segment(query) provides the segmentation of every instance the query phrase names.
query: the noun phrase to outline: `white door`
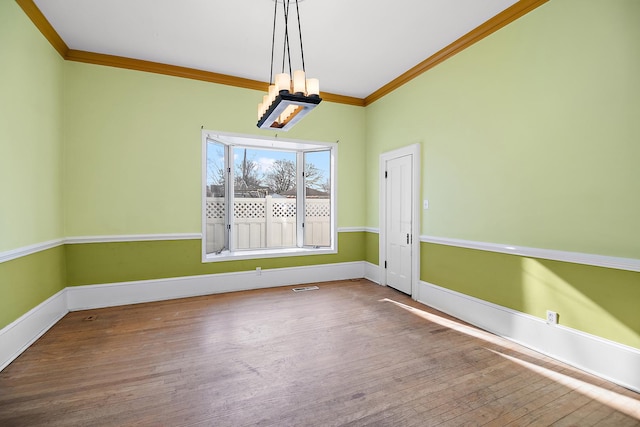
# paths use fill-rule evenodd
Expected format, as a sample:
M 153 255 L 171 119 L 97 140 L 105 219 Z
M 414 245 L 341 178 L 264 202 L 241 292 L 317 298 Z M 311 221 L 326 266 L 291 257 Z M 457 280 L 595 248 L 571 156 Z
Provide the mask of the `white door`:
M 412 155 L 405 155 L 386 161 L 386 176 L 385 180 L 386 202 L 385 212 L 386 250 L 386 283 L 400 291 L 412 295 L 412 241 L 413 237 L 412 226 L 412 196 L 413 192 L 412 187 Z

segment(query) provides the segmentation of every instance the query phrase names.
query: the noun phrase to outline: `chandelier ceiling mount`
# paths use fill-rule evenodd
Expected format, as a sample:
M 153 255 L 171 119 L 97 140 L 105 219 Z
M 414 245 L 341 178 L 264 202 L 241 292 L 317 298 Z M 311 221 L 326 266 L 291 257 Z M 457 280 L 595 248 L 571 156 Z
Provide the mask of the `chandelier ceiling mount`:
M 274 0 L 274 11 L 270 73 L 268 93 L 263 96 L 262 102 L 258 106 L 258 121 L 257 126 L 262 129 L 270 129 L 287 131 L 321 102 L 319 87 L 319 80 L 314 78 L 306 78 L 306 73 L 300 20 L 299 5 L 303 0 Z M 297 27 L 300 45 L 300 60 L 302 68 L 292 72 L 291 47 L 289 40 L 290 29 L 289 24 L 291 12 L 290 7 L 291 3 L 295 3 L 295 10 L 297 18 Z M 273 76 L 278 16 L 278 9 L 281 9 L 284 23 L 282 38 L 283 42 L 282 57 L 282 69 L 280 73 Z M 288 63 L 288 74 L 286 67 Z

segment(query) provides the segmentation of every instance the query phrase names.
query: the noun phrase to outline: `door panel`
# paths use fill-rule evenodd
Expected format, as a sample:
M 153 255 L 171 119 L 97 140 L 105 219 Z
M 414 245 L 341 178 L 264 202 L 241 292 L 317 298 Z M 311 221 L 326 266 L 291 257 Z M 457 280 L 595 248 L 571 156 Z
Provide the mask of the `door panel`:
M 386 205 L 385 209 L 386 217 L 386 251 L 387 257 L 386 284 L 410 295 L 412 291 L 412 243 L 412 155 L 405 155 L 386 162 Z

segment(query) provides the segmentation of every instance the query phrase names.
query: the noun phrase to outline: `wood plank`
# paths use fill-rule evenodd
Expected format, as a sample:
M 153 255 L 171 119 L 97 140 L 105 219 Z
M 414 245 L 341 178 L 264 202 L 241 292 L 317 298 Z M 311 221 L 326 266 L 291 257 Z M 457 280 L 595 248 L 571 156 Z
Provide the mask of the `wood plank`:
M 302 425 L 529 425 L 640 425 L 640 395 L 485 332 L 415 302 L 405 295 L 365 280 L 318 283 L 319 290 L 294 294 L 290 287 L 223 294 L 70 313 L 0 374 L 0 426 L 82 425 L 265 426 Z M 576 380 L 557 381 L 542 372 Z M 455 321 L 455 329 L 443 326 L 444 321 Z

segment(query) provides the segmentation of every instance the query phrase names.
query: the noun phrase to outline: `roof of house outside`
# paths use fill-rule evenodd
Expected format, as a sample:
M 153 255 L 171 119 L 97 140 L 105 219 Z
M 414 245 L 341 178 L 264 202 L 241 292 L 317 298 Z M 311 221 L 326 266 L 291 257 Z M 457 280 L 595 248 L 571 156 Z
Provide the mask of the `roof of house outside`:
M 329 198 L 330 194 L 326 192 L 307 187 L 306 188 L 306 194 L 305 194 L 307 198 Z M 296 197 L 297 195 L 296 189 L 291 189 L 284 192 L 279 193 L 279 195 L 284 196 L 289 198 Z

